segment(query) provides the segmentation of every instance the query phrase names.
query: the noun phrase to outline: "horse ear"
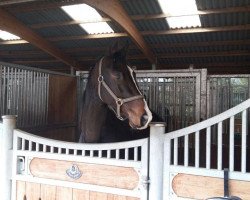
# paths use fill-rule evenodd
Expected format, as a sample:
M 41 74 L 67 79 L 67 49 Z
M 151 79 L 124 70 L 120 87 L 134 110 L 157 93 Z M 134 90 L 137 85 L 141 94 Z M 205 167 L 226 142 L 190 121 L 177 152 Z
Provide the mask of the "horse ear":
M 126 54 L 129 44 L 128 40 L 116 40 L 109 48 L 107 52 L 107 56 L 114 56 L 115 54 L 118 55 L 118 54 L 121 55 L 125 57 L 126 55 Z

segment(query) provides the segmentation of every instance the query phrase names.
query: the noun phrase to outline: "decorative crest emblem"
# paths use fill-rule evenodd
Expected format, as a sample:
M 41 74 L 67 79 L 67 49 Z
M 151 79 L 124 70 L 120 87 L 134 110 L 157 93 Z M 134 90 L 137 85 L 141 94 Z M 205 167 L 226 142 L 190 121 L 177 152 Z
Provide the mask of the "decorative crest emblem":
M 71 178 L 77 180 L 75 179 L 79 179 L 82 175 L 82 173 L 79 169 L 77 165 L 73 164 L 70 168 L 66 170 L 66 174 Z

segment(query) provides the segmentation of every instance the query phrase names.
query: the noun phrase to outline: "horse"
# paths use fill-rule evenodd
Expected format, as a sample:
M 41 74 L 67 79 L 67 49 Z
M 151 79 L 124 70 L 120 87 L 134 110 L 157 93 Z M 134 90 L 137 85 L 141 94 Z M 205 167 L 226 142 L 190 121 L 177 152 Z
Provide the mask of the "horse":
M 101 142 L 102 136 L 102 130 L 104 130 L 107 114 L 110 114 L 109 109 L 114 113 L 117 119 L 122 120 L 126 120 L 131 128 L 137 130 L 142 130 L 147 128 L 152 119 L 152 114 L 143 95 L 140 91 L 135 78 L 133 70 L 126 64 L 126 54 L 128 46 L 127 42 L 118 41 L 110 47 L 105 56 L 102 57 L 90 71 L 89 74 L 88 80 L 84 94 L 80 120 L 80 135 L 79 142 L 83 143 L 96 143 Z

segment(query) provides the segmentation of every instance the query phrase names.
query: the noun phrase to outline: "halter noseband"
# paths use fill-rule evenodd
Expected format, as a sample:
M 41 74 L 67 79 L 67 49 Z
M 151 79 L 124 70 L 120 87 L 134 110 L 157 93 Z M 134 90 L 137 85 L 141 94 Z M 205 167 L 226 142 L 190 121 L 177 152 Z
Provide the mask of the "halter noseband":
M 106 83 L 102 74 L 102 62 L 104 58 L 104 57 L 100 60 L 99 64 L 99 68 L 98 83 L 98 92 L 99 98 L 103 101 L 101 97 L 101 88 L 102 84 L 103 86 L 115 101 L 116 103 L 116 112 L 110 105 L 109 107 L 115 112 L 118 119 L 123 120 L 125 119 L 121 117 L 120 109 L 121 111 L 121 106 L 125 103 L 139 99 L 144 98 L 143 95 L 138 95 L 131 97 L 125 98 L 121 98 L 117 97 L 113 91 L 111 89 Z

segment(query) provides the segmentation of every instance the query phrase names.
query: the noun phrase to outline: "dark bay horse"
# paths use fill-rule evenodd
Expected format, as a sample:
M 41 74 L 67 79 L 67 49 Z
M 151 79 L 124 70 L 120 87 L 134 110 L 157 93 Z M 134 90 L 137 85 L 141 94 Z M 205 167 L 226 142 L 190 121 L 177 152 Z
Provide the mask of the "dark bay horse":
M 90 72 L 84 95 L 82 110 L 81 109 L 80 130 L 81 133 L 79 142 L 93 143 L 102 142 L 102 132 L 105 131 L 105 124 L 109 109 L 113 111 L 119 120 L 126 120 L 131 128 L 137 130 L 142 130 L 147 128 L 152 119 L 152 114 L 148 107 L 148 106 L 144 97 L 140 91 L 136 82 L 133 70 L 126 65 L 126 53 L 128 45 L 127 43 L 122 43 L 118 41 L 118 42 L 111 46 L 106 56 L 101 58 Z

